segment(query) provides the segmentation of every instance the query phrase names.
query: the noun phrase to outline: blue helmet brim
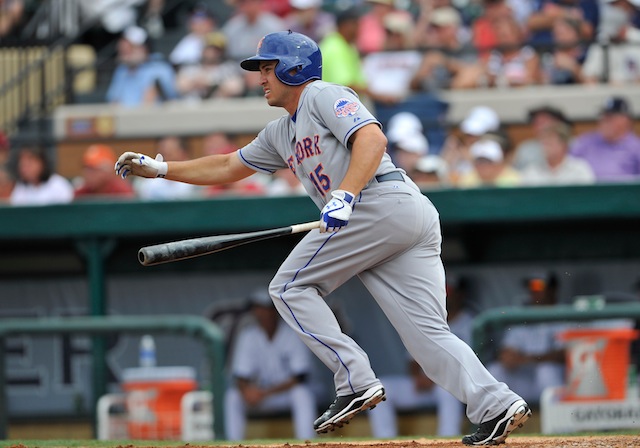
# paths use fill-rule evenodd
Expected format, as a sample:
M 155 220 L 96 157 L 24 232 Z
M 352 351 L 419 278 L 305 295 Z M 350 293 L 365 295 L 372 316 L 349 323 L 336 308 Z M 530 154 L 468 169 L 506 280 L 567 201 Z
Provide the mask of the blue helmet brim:
M 274 55 L 256 55 L 241 61 L 240 65 L 242 69 L 249 71 L 260 71 L 259 65 L 261 61 L 279 61 L 279 57 Z

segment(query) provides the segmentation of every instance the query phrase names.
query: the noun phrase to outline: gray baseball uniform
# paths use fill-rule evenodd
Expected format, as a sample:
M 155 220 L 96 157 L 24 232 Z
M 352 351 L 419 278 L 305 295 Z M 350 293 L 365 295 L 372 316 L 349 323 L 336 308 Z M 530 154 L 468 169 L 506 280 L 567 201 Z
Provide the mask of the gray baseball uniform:
M 374 177 L 357 197 L 348 226 L 335 233 L 321 233 L 314 229 L 296 246 L 275 275 L 270 285 L 270 293 L 280 314 L 317 356 L 332 370 L 338 397 L 356 393 L 379 383 L 366 354 L 353 340 L 342 332 L 336 319 L 323 298 L 354 276 L 358 276 L 399 333 L 407 349 L 432 380 L 467 405 L 467 414 L 472 423 L 480 423 L 497 416 L 519 397 L 506 386 L 493 378 L 468 346 L 450 332 L 446 321 L 444 268 L 440 257 L 441 237 L 439 216 L 435 208 L 403 171 L 396 168 L 385 153 Z M 295 116 L 286 115 L 268 124 L 255 140 L 237 152 L 244 164 L 259 172 L 270 173 L 287 166 L 294 171 L 320 210 L 331 198 L 331 192 L 339 187 L 350 163 L 349 138 L 361 127 L 378 122 L 349 88 L 315 80 L 306 86 L 301 96 Z

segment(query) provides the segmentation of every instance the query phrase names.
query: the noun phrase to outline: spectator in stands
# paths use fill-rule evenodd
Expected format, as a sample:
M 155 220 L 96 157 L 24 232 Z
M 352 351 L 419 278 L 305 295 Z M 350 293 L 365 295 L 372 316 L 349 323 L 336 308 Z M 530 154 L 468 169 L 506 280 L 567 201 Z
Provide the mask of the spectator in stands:
M 109 0 L 83 0 L 81 4 L 84 16 L 92 19 L 99 19 L 99 25 L 91 30 L 85 40 L 97 50 L 103 48 L 114 39 L 121 35 L 128 28 L 137 25 L 139 15 L 138 8 L 144 4 L 147 0 L 123 0 L 119 1 Z
M 408 19 L 413 20 L 409 13 L 396 8 L 394 0 L 365 0 L 364 2 L 369 9 L 360 19 L 356 41 L 356 46 L 359 52 L 363 55 L 373 52 L 384 51 L 386 37 L 385 18 L 390 14 L 404 14 Z
M 605 5 L 603 12 L 601 27 L 598 34 L 598 39 L 589 46 L 583 66 L 582 74 L 586 84 L 606 83 L 621 85 L 632 83 L 636 84 L 640 82 L 640 39 L 634 41 L 634 33 L 629 31 L 632 26 L 633 10 L 624 6 L 626 2 L 615 1 Z
M 11 149 L 9 140 L 7 136 L 4 132 L 0 131 L 0 203 L 8 203 L 15 183 L 9 165 Z
M 292 10 L 292 6 L 289 0 L 263 0 L 264 5 L 264 9 L 284 19 Z
M 213 15 L 204 4 L 200 3 L 194 7 L 189 16 L 188 21 L 189 32 L 179 40 L 177 44 L 171 52 L 169 56 L 170 62 L 175 66 L 180 66 L 190 64 L 196 64 L 200 62 L 207 40 L 207 36 L 216 29 L 216 23 Z
M 279 317 L 266 288 L 253 292 L 249 297 L 252 313 L 255 318 L 255 324 L 244 327 L 240 332 L 232 353 L 230 373 L 234 382 L 225 394 L 225 427 L 227 440 L 241 440 L 245 438 L 246 419 L 248 413 L 271 413 L 291 410 L 295 435 L 299 439 L 311 439 L 316 437 L 313 427 L 316 410 L 316 399 L 308 382 L 311 369 L 311 357 L 308 349 L 297 336 Z
M 433 91 L 450 88 L 454 89 L 476 87 L 484 84 L 482 67 L 478 62 L 477 52 L 470 42 L 462 38 L 462 19 L 458 11 L 452 7 L 441 7 L 434 10 L 430 13 L 428 27 L 430 31 L 426 35 L 422 44 L 425 51 L 420 66 L 411 81 L 412 90 Z
M 496 21 L 494 24 L 498 47 L 492 50 L 486 63 L 486 73 L 489 85 L 499 87 L 517 87 L 538 84 L 542 81 L 540 58 L 531 46 L 524 45 L 524 33 L 517 21 L 512 17 L 507 17 Z
M 429 154 L 419 159 L 408 173 L 421 190 L 448 187 L 450 186 L 449 171 L 446 161 L 441 156 Z
M 452 5 L 450 0 L 446 0 L 436 4 L 426 1 L 421 1 L 420 13 L 415 27 L 414 40 L 418 48 L 425 49 L 436 49 L 444 46 L 443 43 L 449 46 L 457 47 L 461 45 L 469 45 L 475 53 L 475 50 L 471 44 L 471 36 L 470 31 L 466 28 L 459 10 Z M 438 27 L 448 27 L 447 32 L 444 39 L 439 31 Z
M 515 325 L 506 330 L 502 338 L 497 360 L 489 364 L 489 370 L 497 380 L 506 382 L 528 402 L 539 403 L 541 393 L 546 388 L 564 385 L 565 359 L 565 344 L 558 340 L 557 335 L 570 327 L 567 323 L 543 322 L 542 323 Z M 534 274 L 525 280 L 525 286 L 528 292 L 528 297 L 525 306 L 532 307 L 551 307 L 557 304 L 558 280 L 554 273 L 547 274 Z
M 111 173 L 117 159 L 111 147 L 103 144 L 93 144 L 88 147 L 83 154 L 82 163 L 82 174 L 78 186 L 75 190 L 74 196 L 75 200 L 97 199 L 132 198 L 136 195 L 129 182 L 119 178 L 114 179 L 114 177 Z
M 227 56 L 237 63 L 246 58 L 254 55 L 261 39 L 267 34 L 285 29 L 285 24 L 284 20 L 266 8 L 265 2 L 258 0 L 233 0 L 234 8 L 234 15 L 222 26 L 222 31 L 227 39 Z M 262 96 L 263 92 L 258 72 L 243 71 L 246 89 L 245 94 L 249 96 Z
M 179 69 L 176 80 L 178 90 L 183 99 L 194 100 L 200 100 L 214 98 L 239 97 L 245 93 L 244 75 L 236 62 L 229 60 L 226 56 L 226 37 L 220 32 L 215 32 L 207 35 L 205 43 L 199 63 L 183 66 Z
M 0 164 L 0 204 L 9 203 L 10 199 L 15 183 L 12 175 L 8 166 L 4 164 Z
M 598 28 L 600 17 L 600 6 L 598 2 L 587 0 L 538 0 L 535 11 L 530 15 L 526 25 L 530 35 L 529 43 L 537 50 L 542 50 L 547 49 L 553 44 L 552 33 L 552 29 L 556 20 L 566 18 L 574 20 L 578 22 L 580 31 L 580 40 L 589 41 L 595 37 L 595 32 Z
M 4 132 L 0 131 L 0 165 L 5 165 L 9 163 L 10 155 L 11 151 L 10 142 L 8 136 Z
M 461 14 L 460 9 L 455 7 L 450 0 L 418 0 L 418 9 L 415 14 L 416 18 L 416 22 L 414 40 L 418 48 L 431 48 L 438 47 L 437 37 L 434 34 L 433 24 L 439 20 L 433 20 L 433 15 L 440 10 L 448 10 L 453 9 L 457 14 L 457 18 L 461 19 Z M 470 43 L 471 39 L 470 31 L 466 28 L 465 24 L 462 24 L 458 34 L 458 39 Z
M 512 12 L 513 16 L 522 27 L 526 29 L 529 18 L 534 11 L 535 5 L 536 2 L 531 0 L 508 0 L 508 5 Z
M 528 113 L 528 124 L 533 133 L 533 137 L 522 141 L 516 146 L 513 160 L 513 164 L 515 168 L 522 171 L 533 165 L 540 167 L 544 167 L 546 163 L 541 141 L 541 136 L 546 127 L 563 124 L 572 128 L 573 124 L 560 109 L 546 104 L 530 109 Z
M 156 104 L 164 100 L 169 100 L 177 98 L 177 94 L 174 71 L 170 64 L 164 60 L 160 54 L 150 54 L 149 40 L 146 31 L 139 27 L 134 26 L 126 29 L 118 43 L 118 57 L 119 63 L 113 74 L 106 96 L 107 100 L 111 103 L 115 103 L 127 107 L 133 107 L 145 104 Z
M 625 98 L 613 96 L 607 99 L 601 111 L 596 130 L 578 136 L 572 143 L 570 149 L 571 154 L 587 161 L 591 166 L 598 182 L 637 181 L 640 177 L 640 138 L 633 130 L 633 119 L 630 107 Z
M 44 149 L 36 146 L 24 146 L 18 150 L 17 159 L 17 171 L 16 182 L 10 197 L 10 205 L 26 205 L 31 206 L 67 203 L 73 201 L 73 186 L 67 179 L 55 172 Z
M 532 165 L 522 171 L 522 180 L 524 185 L 559 185 L 582 184 L 591 184 L 595 182 L 595 176 L 591 167 L 585 160 L 569 155 L 569 143 L 572 135 L 570 126 L 564 124 L 555 124 L 544 128 L 539 135 L 546 163 L 542 165 Z
M 19 38 L 19 32 L 22 24 L 25 18 L 25 7 L 24 0 L 0 0 L 0 41 L 5 41 L 9 39 L 16 40 Z
M 206 186 L 204 193 L 205 196 L 256 196 L 265 194 L 265 186 L 272 177 L 264 174 L 255 173 L 249 177 L 236 182 L 224 185 Z M 221 132 L 212 132 L 204 137 L 203 142 L 203 155 L 209 155 L 228 154 L 238 150 L 238 146 L 233 142 L 229 136 Z
M 203 137 L 203 146 L 202 150 L 204 155 L 209 155 L 226 154 L 234 152 L 239 148 L 232 140 L 230 136 L 222 132 L 211 132 Z
M 422 122 L 415 114 L 408 112 L 399 112 L 391 117 L 388 124 L 386 134 L 388 141 L 388 151 L 397 167 L 404 169 L 406 172 L 410 172 L 420 158 L 424 156 L 428 153 L 429 147 L 427 139 L 424 133 Z
M 507 18 L 513 18 L 513 13 L 506 0 L 482 0 L 483 10 L 482 15 L 475 19 L 472 24 L 472 38 L 473 44 L 477 50 L 482 61 L 487 59 L 491 51 L 498 46 L 498 39 L 496 31 L 496 24 L 501 20 Z
M 496 112 L 492 109 L 486 106 L 477 106 L 471 109 L 459 126 L 459 132 L 450 134 L 446 139 L 440 154 L 447 164 L 450 171 L 450 179 L 453 184 L 457 184 L 460 179 L 473 171 L 473 160 L 470 153 L 470 146 L 488 133 L 498 131 L 500 127 L 500 120 Z
M 359 27 L 359 20 L 361 16 L 360 9 L 356 7 L 352 7 L 337 14 L 336 19 L 337 30 L 329 34 L 319 43 L 323 58 L 322 77 L 324 81 L 348 86 L 360 94 L 366 94 L 367 85 L 362 68 L 360 55 L 355 45 Z
M 543 83 L 556 85 L 575 84 L 579 84 L 584 82 L 584 78 L 582 74 L 582 62 L 586 52 L 580 36 L 579 21 L 568 18 L 560 18 L 554 22 L 552 30 L 553 45 L 551 49 L 543 54 L 541 58 L 542 72 L 542 77 Z
M 472 144 L 469 150 L 473 161 L 473 170 L 461 178 L 457 184 L 458 187 L 465 188 L 490 187 L 509 187 L 518 186 L 521 182 L 521 174 L 506 162 L 506 145 L 502 136 L 497 137 L 486 135 L 481 139 Z
M 163 36 L 165 32 L 165 24 L 162 15 L 165 5 L 165 0 L 148 0 L 146 9 L 140 18 L 141 25 L 147 32 L 152 39 L 157 39 Z
M 377 405 L 375 410 L 367 413 L 369 418 L 372 433 L 375 438 L 394 438 L 398 436 L 398 427 L 396 419 L 396 412 L 419 409 L 428 406 L 436 406 L 438 419 L 437 435 L 443 437 L 456 436 L 462 432 L 462 424 L 464 416 L 464 405 L 449 393 L 431 381 L 417 363 L 409 357 L 406 373 L 381 377 L 387 393 L 387 400 Z M 447 283 L 447 322 L 452 332 L 466 343 L 470 345 L 473 316 L 467 307 L 468 282 L 464 277 L 454 281 L 452 277 Z
M 603 0 L 603 13 L 610 13 L 610 7 L 619 8 L 623 10 L 626 16 L 630 17 L 630 21 L 623 29 L 619 31 L 619 37 L 628 42 L 640 43 L 640 1 L 636 0 Z M 604 27 L 601 25 L 598 35 L 600 36 Z
M 266 186 L 265 194 L 270 197 L 279 196 L 289 196 L 293 195 L 297 196 L 306 194 L 304 187 L 293 172 L 289 169 L 282 169 L 276 171 L 269 182 Z
M 267 34 L 285 29 L 284 21 L 276 15 L 266 10 L 261 0 L 234 0 L 235 11 L 233 16 L 224 24 L 222 31 L 225 35 L 227 39 L 227 53 L 230 58 L 236 61 L 255 55 L 257 43 Z
M 133 187 L 139 199 L 146 200 L 175 200 L 188 199 L 202 196 L 203 188 L 190 184 L 173 182 L 160 178 L 151 179 L 141 178 L 135 178 L 133 182 Z M 167 136 L 159 139 L 156 144 L 157 152 L 162 156 L 164 161 L 171 161 L 188 160 L 190 157 L 185 142 L 180 137 L 174 136 Z
M 315 41 L 319 42 L 329 33 L 335 30 L 335 16 L 322 10 L 322 0 L 289 0 L 292 10 L 285 18 L 285 29 L 287 29 L 307 35 Z
M 383 51 L 375 51 L 367 54 L 362 61 L 363 72 L 367 83 L 367 92 L 371 99 L 379 103 L 390 105 L 400 103 L 408 97 L 411 91 L 411 81 L 417 71 L 421 58 L 421 54 L 413 48 L 412 36 L 413 32 L 413 21 L 407 14 L 394 12 L 383 17 L 386 36 Z

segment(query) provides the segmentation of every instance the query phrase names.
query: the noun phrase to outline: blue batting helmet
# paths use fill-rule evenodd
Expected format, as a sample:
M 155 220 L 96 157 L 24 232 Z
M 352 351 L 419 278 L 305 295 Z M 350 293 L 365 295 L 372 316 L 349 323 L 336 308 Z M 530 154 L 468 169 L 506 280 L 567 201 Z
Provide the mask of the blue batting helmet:
M 290 31 L 283 31 L 266 34 L 258 44 L 256 55 L 241 61 L 241 68 L 250 71 L 259 71 L 260 61 L 279 61 L 275 69 L 275 73 L 278 79 L 285 84 L 293 86 L 300 85 L 310 80 L 322 78 L 322 57 L 318 45 L 310 38 L 302 34 Z

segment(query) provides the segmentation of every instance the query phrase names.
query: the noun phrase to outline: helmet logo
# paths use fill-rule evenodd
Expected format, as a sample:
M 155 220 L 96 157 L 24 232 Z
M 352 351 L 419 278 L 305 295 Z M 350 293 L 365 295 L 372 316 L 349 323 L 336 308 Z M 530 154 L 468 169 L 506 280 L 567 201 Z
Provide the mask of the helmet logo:
M 259 53 L 263 43 L 264 39 L 264 37 L 262 37 L 259 42 L 258 41 L 256 53 Z

